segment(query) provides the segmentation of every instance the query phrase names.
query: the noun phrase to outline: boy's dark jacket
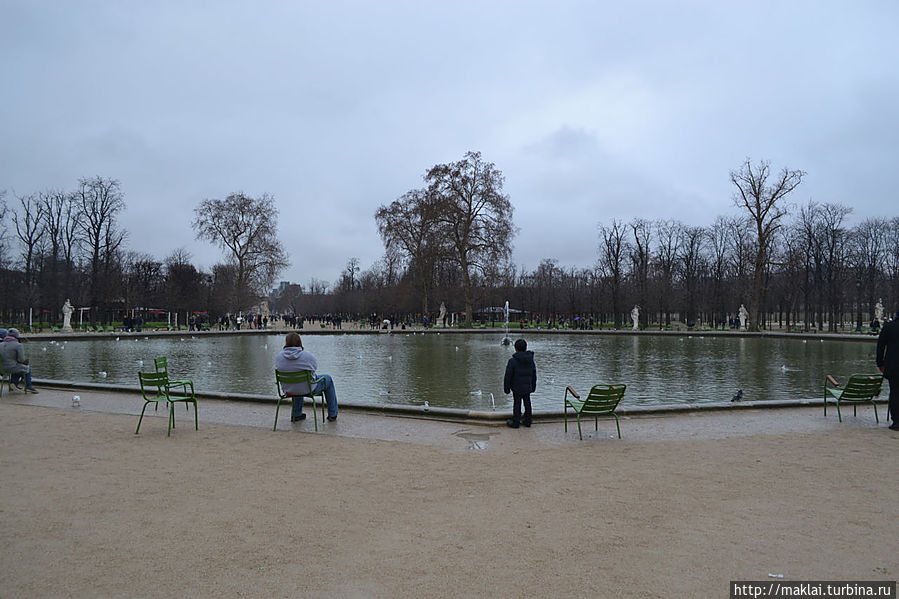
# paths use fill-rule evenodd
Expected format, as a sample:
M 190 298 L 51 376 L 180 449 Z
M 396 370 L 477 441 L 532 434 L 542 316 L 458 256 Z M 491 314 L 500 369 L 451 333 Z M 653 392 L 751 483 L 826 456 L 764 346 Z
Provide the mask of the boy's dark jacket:
M 536 368 L 534 360 L 534 351 L 516 351 L 508 361 L 504 378 L 504 392 L 507 394 L 511 392 L 521 395 L 530 394 L 536 390 Z

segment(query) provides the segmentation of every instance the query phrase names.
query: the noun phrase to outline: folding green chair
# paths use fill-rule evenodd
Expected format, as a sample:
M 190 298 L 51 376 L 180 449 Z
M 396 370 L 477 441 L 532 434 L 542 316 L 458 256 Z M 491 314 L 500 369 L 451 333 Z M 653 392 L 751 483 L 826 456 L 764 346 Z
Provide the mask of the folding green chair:
M 280 405 L 283 399 L 298 397 L 309 397 L 312 402 L 312 408 L 315 430 L 317 433 L 317 416 L 315 404 L 315 397 L 320 395 L 321 401 L 322 421 L 325 422 L 325 399 L 324 390 L 313 393 L 311 390 L 323 379 L 314 377 L 312 371 L 305 370 L 292 372 L 284 371 L 280 371 L 276 369 L 276 386 L 279 398 L 277 404 L 273 431 L 276 430 Z M 282 384 L 299 384 L 301 383 L 306 383 L 311 391 L 303 395 L 283 393 Z
M 185 395 L 189 394 L 193 396 L 194 392 L 193 380 L 189 379 L 169 379 L 167 369 L 167 357 L 158 357 L 154 359 L 155 371 L 164 375 L 168 380 L 169 389 L 181 387 L 182 389 L 180 394 Z M 185 403 L 186 410 L 189 410 L 187 403 Z
M 174 404 L 179 402 L 188 403 L 193 403 L 195 410 L 195 430 L 198 430 L 197 402 L 191 385 L 189 394 L 186 387 L 183 394 L 173 394 L 168 379 L 164 374 L 155 372 L 150 373 L 138 372 L 142 395 L 145 401 L 135 433 L 138 434 L 146 408 L 151 403 L 156 407 L 161 403 L 165 402 L 165 406 L 168 410 L 168 437 L 171 433 L 171 429 L 175 427 Z
M 624 395 L 626 388 L 626 384 L 599 384 L 593 386 L 585 400 L 580 402 L 580 396 L 572 387 L 568 386 L 565 391 L 564 406 L 565 432 L 567 432 L 567 419 L 569 407 L 575 411 L 580 439 L 582 439 L 581 416 L 593 416 L 595 420 L 595 430 L 598 430 L 598 416 L 611 416 L 615 418 L 619 440 L 621 436 L 618 416 L 614 412 Z
M 857 417 L 857 406 L 861 403 L 870 403 L 874 407 L 875 419 L 878 424 L 879 419 L 874 398 L 879 395 L 882 387 L 883 375 L 879 373 L 875 374 L 852 374 L 844 387 L 831 375 L 827 375 L 824 386 L 824 413 L 825 417 L 828 399 L 828 395 L 836 400 L 839 421 L 842 422 L 840 407 L 840 403 L 850 403 L 853 407 L 853 415 Z

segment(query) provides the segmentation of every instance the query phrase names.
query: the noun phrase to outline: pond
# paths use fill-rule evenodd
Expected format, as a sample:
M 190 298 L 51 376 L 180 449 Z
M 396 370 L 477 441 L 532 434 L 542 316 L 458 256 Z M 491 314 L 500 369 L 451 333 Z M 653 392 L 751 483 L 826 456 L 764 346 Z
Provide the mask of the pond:
M 538 367 L 537 392 L 531 396 L 536 411 L 561 411 L 565 386 L 584 392 L 598 382 L 625 382 L 628 386 L 623 405 L 648 406 L 729 401 L 739 388 L 745 400 L 803 399 L 820 397 L 826 373 L 843 378 L 853 373 L 874 371 L 875 342 L 768 337 L 626 334 L 594 335 L 533 332 L 526 336 Z M 514 349 L 501 345 L 502 334 L 405 334 L 305 335 L 303 345 L 317 357 L 321 372 L 333 375 L 339 400 L 361 405 L 424 405 L 477 410 L 509 410 L 512 398 L 503 394 L 502 381 L 505 365 Z M 33 340 L 26 345 L 35 378 L 137 385 L 137 370 L 152 371 L 154 357 L 167 355 L 171 377 L 193 379 L 198 391 L 275 395 L 273 360 L 283 345 L 284 334 L 201 335 L 130 337 L 89 340 Z

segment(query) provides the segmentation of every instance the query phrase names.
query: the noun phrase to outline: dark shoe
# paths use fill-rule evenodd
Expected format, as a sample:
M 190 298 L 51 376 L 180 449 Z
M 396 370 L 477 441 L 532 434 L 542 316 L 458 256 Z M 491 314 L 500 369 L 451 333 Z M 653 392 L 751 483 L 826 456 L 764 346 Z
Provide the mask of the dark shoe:
M 514 429 L 518 429 L 520 424 L 512 419 L 508 419 L 506 422 L 507 426 Z
M 334 416 L 328 416 L 326 421 L 333 422 L 337 420 L 337 416 L 336 415 Z
M 294 422 L 303 420 L 307 417 L 305 413 L 302 413 L 298 415 L 292 415 L 291 418 L 291 422 Z
M 13 386 L 18 390 L 22 390 L 23 388 L 21 383 L 16 383 L 11 386 Z
M 530 427 L 531 427 L 532 422 L 529 420 L 524 420 L 520 423 L 524 426 L 529 428 Z
M 899 431 L 899 423 L 893 423 L 892 425 L 888 427 L 891 430 L 895 431 Z
M 26 387 L 25 391 L 34 394 L 38 394 L 38 391 L 33 387 Z

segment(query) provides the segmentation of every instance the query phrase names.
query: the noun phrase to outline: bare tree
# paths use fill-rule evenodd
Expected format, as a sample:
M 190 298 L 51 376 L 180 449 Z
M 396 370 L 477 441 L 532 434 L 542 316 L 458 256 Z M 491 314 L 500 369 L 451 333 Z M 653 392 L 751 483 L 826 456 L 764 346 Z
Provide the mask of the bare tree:
M 758 330 L 763 316 L 763 301 L 766 293 L 765 276 L 769 260 L 769 250 L 776 231 L 781 227 L 783 218 L 788 212 L 788 207 L 785 203 L 785 199 L 801 182 L 806 173 L 802 171 L 783 169 L 777 174 L 772 174 L 769 162 L 763 161 L 753 166 L 748 157 L 739 170 L 730 172 L 730 179 L 737 189 L 734 199 L 735 205 L 747 211 L 755 228 L 757 245 L 754 263 L 752 293 L 749 309 L 753 315 L 750 320 L 751 330 Z
M 453 257 L 461 272 L 466 312 L 466 324 L 471 325 L 473 309 L 473 277 L 479 273 L 486 274 L 490 269 L 507 261 L 512 251 L 511 242 L 516 232 L 512 221 L 513 209 L 508 197 L 503 192 L 504 177 L 493 163 L 483 162 L 480 152 L 468 152 L 459 162 L 434 165 L 424 177 L 429 184 L 429 192 L 439 204 L 438 217 L 442 234 L 453 249 Z
M 408 268 L 412 271 L 417 289 L 421 295 L 422 314 L 428 314 L 429 295 L 433 284 L 434 266 L 435 262 L 442 251 L 438 229 L 437 206 L 425 189 L 416 189 L 408 192 L 387 206 L 380 206 L 374 216 L 388 255 L 402 255 Z
M 652 237 L 652 222 L 642 218 L 635 218 L 629 225 L 633 235 L 634 242 L 632 254 L 633 272 L 636 279 L 637 291 L 637 302 L 640 307 L 640 323 L 644 329 L 647 325 L 649 312 L 648 307 L 648 290 L 649 268 L 651 253 L 650 245 Z
M 162 264 L 154 259 L 151 255 L 145 253 L 127 252 L 124 257 L 123 263 L 125 299 L 125 308 L 137 308 L 144 309 L 155 307 L 164 295 L 164 279 L 162 275 Z
M 116 255 L 126 236 L 125 232 L 118 229 L 116 225 L 116 216 L 125 208 L 125 202 L 117 180 L 97 176 L 93 178 L 83 178 L 79 180 L 79 187 L 74 195 L 80 216 L 79 227 L 79 236 L 87 252 L 91 270 L 90 281 L 90 303 L 95 309 L 91 310 L 90 319 L 92 326 L 98 318 L 97 310 L 105 301 L 106 294 L 103 286 L 108 284 Z
M 716 324 L 726 322 L 728 296 L 725 291 L 729 271 L 731 230 L 738 226 L 737 219 L 718 216 L 707 232 L 708 243 L 707 247 L 711 250 L 710 261 L 710 266 L 712 281 L 712 318 Z
M 608 282 L 611 288 L 612 308 L 615 328 L 620 328 L 622 324 L 622 287 L 625 275 L 625 259 L 630 250 L 630 246 L 626 238 L 627 234 L 627 229 L 625 225 L 613 219 L 610 225 L 599 225 L 600 246 L 599 251 L 599 260 L 600 270 Z
M 164 260 L 165 272 L 165 294 L 167 306 L 171 309 L 183 315 L 183 322 L 187 322 L 190 312 L 197 309 L 201 306 L 209 307 L 201 292 L 203 288 L 203 276 L 191 262 L 192 255 L 183 248 L 178 248 L 170 253 Z
M 660 328 L 663 322 L 668 326 L 671 322 L 672 303 L 674 292 L 674 278 L 676 273 L 677 259 L 682 239 L 682 232 L 684 225 L 678 221 L 660 220 L 655 223 L 657 245 L 655 253 L 655 261 L 659 271 L 660 286 L 659 288 Z
M 358 257 L 351 257 L 347 262 L 344 270 L 341 276 L 341 281 L 338 287 L 341 291 L 353 291 L 359 287 L 359 283 L 358 279 L 361 269 Z
M 7 237 L 6 216 L 8 211 L 5 199 L 6 191 L 4 190 L 0 190 L 0 268 L 5 268 L 8 261 L 6 241 Z
M 48 249 L 43 279 L 43 295 L 54 309 L 51 313 L 51 322 L 56 322 L 56 311 L 67 296 L 71 295 L 72 283 L 75 272 L 75 253 L 77 248 L 79 228 L 79 209 L 72 194 L 61 190 L 52 189 L 39 193 L 38 198 L 43 207 L 44 225 Z
M 868 320 L 873 319 L 873 307 L 878 299 L 877 291 L 883 282 L 886 274 L 884 267 L 887 259 L 887 237 L 889 229 L 889 222 L 885 217 L 867 219 L 854 228 L 851 235 L 853 260 L 860 281 L 859 292 L 858 321 L 862 321 L 862 305 L 868 305 Z
M 848 246 L 847 242 L 848 232 L 844 225 L 845 220 L 852 211 L 850 207 L 832 203 L 824 203 L 820 210 L 822 226 L 818 231 L 823 250 L 824 279 L 828 308 L 828 327 L 830 331 L 836 330 L 837 323 L 842 320 L 843 304 L 842 290 L 844 286 L 848 263 Z
M 699 280 L 706 266 L 706 262 L 704 258 L 704 246 L 706 235 L 703 227 L 693 226 L 684 226 L 681 231 L 681 239 L 679 246 L 678 258 L 684 287 L 686 294 L 686 309 L 685 314 L 687 324 L 695 323 L 697 318 L 699 289 Z
M 49 247 L 49 256 L 54 260 L 70 266 L 74 264 L 74 255 L 78 239 L 78 224 L 80 213 L 73 194 L 60 190 L 52 189 L 40 193 L 38 197 L 43 208 L 45 227 L 47 232 Z
M 889 221 L 889 226 L 885 233 L 887 250 L 885 254 L 883 266 L 886 276 L 891 283 L 889 289 L 892 300 L 887 309 L 894 314 L 899 304 L 899 217 L 894 217 Z
M 31 307 L 35 305 L 37 298 L 37 286 L 36 286 L 38 267 L 36 263 L 42 254 L 41 244 L 45 234 L 43 223 L 44 216 L 43 206 L 34 195 L 19 197 L 19 210 L 13 212 L 13 218 L 16 234 L 21 243 L 22 252 L 21 256 L 23 268 L 23 280 L 26 300 Z
M 242 193 L 232 193 L 224 199 L 205 199 L 195 210 L 193 225 L 199 239 L 205 239 L 227 251 L 229 259 L 235 267 L 236 278 L 231 310 L 236 311 L 248 309 L 257 304 L 272 285 L 280 272 L 289 265 L 287 255 L 277 237 L 276 225 L 278 212 L 275 206 L 273 197 L 265 193 L 257 200 Z

